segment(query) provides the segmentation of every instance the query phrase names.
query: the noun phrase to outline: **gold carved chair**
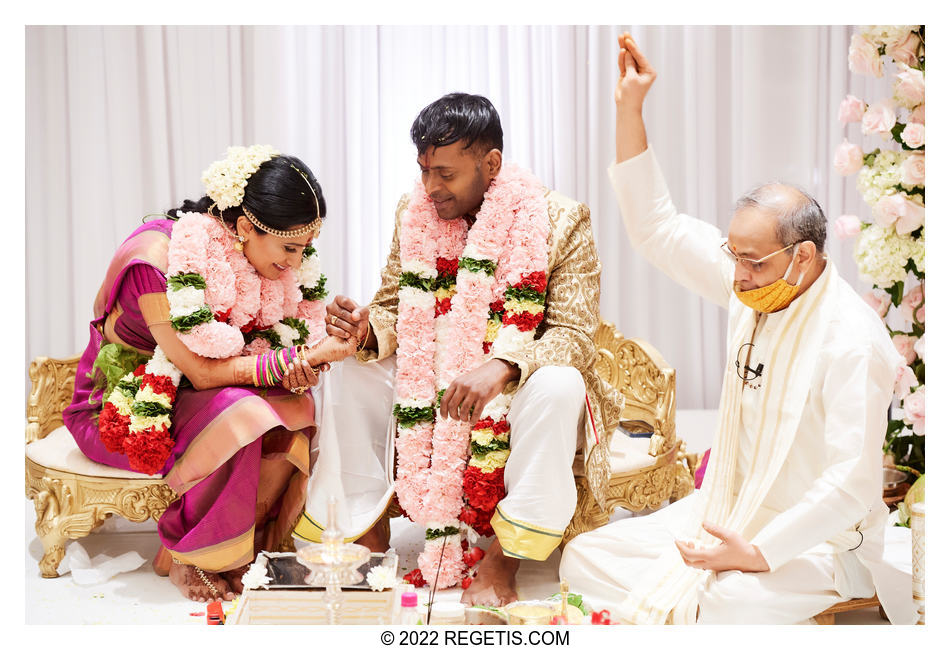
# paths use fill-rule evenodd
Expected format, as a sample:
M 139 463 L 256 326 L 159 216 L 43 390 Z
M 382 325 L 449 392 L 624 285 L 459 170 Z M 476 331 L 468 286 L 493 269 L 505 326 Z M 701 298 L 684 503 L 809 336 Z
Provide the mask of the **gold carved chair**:
M 62 422 L 62 413 L 71 401 L 78 357 L 62 360 L 38 356 L 29 367 L 32 387 L 27 406 L 26 447 L 26 496 L 34 501 L 36 512 L 36 531 L 45 551 L 39 566 L 44 577 L 57 577 L 57 568 L 64 555 L 66 540 L 85 537 L 114 513 L 136 523 L 159 517 L 176 496 L 158 475 L 147 476 L 98 464 L 84 456 Z M 658 508 L 666 501 L 674 502 L 693 491 L 693 482 L 682 442 L 675 435 L 675 374 L 657 350 L 643 340 L 624 338 L 612 324 L 602 322 L 595 335 L 597 373 L 624 394 L 621 428 L 638 437 L 630 437 L 623 431 L 610 432 L 611 475 L 606 510 L 602 510 L 591 496 L 584 477 L 577 478 L 578 505 L 561 544 L 580 534 L 605 524 L 617 506 L 632 511 Z M 394 502 L 389 511 L 390 516 L 399 516 L 398 506 Z M 281 547 L 293 548 L 289 538 Z
M 26 449 L 26 496 L 33 500 L 36 512 L 36 532 L 43 545 L 44 554 L 39 564 L 43 577 L 52 578 L 58 575 L 57 568 L 64 555 L 66 540 L 82 538 L 97 528 L 111 515 L 116 514 L 134 522 L 157 519 L 176 496 L 158 475 L 148 476 L 99 464 L 82 454 L 71 435 L 63 425 L 62 413 L 71 401 L 79 357 L 63 360 L 39 357 L 32 362 L 29 371 L 32 387 L 27 406 Z
M 675 372 L 655 348 L 643 340 L 624 338 L 613 324 L 602 321 L 593 339 L 597 348 L 596 370 L 600 376 L 623 394 L 625 403 L 621 416 L 621 429 L 610 433 L 611 473 L 605 511 L 594 501 L 584 477 L 577 477 L 578 501 L 575 513 L 564 535 L 561 547 L 577 535 L 604 525 L 618 506 L 633 512 L 660 508 L 665 501 L 673 502 L 691 493 L 695 487 L 683 441 L 677 438 L 675 428 Z

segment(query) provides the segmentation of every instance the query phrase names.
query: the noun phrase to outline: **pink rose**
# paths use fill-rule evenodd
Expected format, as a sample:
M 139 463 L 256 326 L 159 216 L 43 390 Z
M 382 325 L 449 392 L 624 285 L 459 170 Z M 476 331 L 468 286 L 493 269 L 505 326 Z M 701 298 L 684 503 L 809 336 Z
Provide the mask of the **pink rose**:
M 833 166 L 838 173 L 844 176 L 852 174 L 860 170 L 863 165 L 863 152 L 860 147 L 849 142 L 845 139 L 835 150 Z
M 849 63 L 849 69 L 856 74 L 868 75 L 880 78 L 883 76 L 883 67 L 881 58 L 878 52 L 878 48 L 873 43 L 863 36 L 859 34 L 854 34 L 851 40 L 848 59 Z
M 916 360 L 917 356 L 914 350 L 914 345 L 917 341 L 918 337 L 906 335 L 907 334 L 898 334 L 893 336 L 892 341 L 899 354 L 903 356 L 907 364 L 911 364 Z
M 894 390 L 897 397 L 902 400 L 908 396 L 911 388 L 920 385 L 912 369 L 907 365 L 903 365 L 898 370 Z
M 896 114 L 893 102 L 889 100 L 884 100 L 871 105 L 865 113 L 862 119 L 862 132 L 866 135 L 872 133 L 889 134 L 896 123 Z
M 875 310 L 882 319 L 885 317 L 890 308 L 891 302 L 890 297 L 882 291 L 871 291 L 863 296 L 864 300 Z
M 921 361 L 925 363 L 925 334 L 923 334 L 914 346 L 914 349 Z
M 909 291 L 903 298 L 898 308 L 899 312 L 904 319 L 908 321 L 913 321 L 914 311 L 924 302 L 924 291 L 922 286 L 918 285 Z
M 902 104 L 908 107 L 914 107 L 924 102 L 925 92 L 925 85 L 923 71 L 905 66 L 902 66 L 903 70 L 896 75 L 897 80 L 894 87 L 895 95 Z
M 906 158 L 902 165 L 901 172 L 901 183 L 908 187 L 925 185 L 925 158 L 923 154 L 917 153 L 913 153 Z
M 921 324 L 925 324 L 925 305 L 923 305 L 916 311 L 916 320 Z
M 925 124 L 925 104 L 921 104 L 913 110 L 908 119 L 909 122 L 914 123 Z
M 859 218 L 853 215 L 842 215 L 834 222 L 834 228 L 836 236 L 840 239 L 847 239 L 858 235 L 861 231 L 861 222 Z
M 925 126 L 921 123 L 912 122 L 907 124 L 905 128 L 901 134 L 901 138 L 906 145 L 912 149 L 916 149 L 925 145 Z
M 860 122 L 865 111 L 866 105 L 861 99 L 849 94 L 842 101 L 839 107 L 838 120 L 843 124 L 854 122 Z
M 913 426 L 914 435 L 925 435 L 925 386 L 921 386 L 905 398 L 902 405 L 904 412 L 904 423 Z
M 919 36 L 913 32 L 909 32 L 906 37 L 897 42 L 888 44 L 885 49 L 885 53 L 899 63 L 903 63 L 909 66 L 914 66 L 918 64 L 917 53 L 917 49 L 921 42 Z
M 894 225 L 897 232 L 903 235 L 912 232 L 921 226 L 924 220 L 924 207 L 914 201 L 909 200 L 906 194 L 900 193 L 886 195 L 879 199 L 872 209 L 872 215 L 879 226 L 884 228 Z

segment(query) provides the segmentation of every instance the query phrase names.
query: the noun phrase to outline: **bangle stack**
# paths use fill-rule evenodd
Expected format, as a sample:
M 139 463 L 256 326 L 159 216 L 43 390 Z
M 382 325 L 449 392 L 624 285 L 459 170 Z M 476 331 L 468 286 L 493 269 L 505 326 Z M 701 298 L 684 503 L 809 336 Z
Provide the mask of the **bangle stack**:
M 257 356 L 253 381 L 255 387 L 269 387 L 279 385 L 290 364 L 302 354 L 302 346 L 294 346 L 277 350 L 272 350 Z

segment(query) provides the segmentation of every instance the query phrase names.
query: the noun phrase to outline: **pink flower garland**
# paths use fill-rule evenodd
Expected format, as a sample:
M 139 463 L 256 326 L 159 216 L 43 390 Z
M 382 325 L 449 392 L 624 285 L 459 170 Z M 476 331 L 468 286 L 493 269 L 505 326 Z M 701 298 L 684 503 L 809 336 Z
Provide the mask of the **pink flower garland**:
M 400 504 L 412 520 L 427 525 L 427 541 L 418 563 L 424 578 L 433 581 L 440 561 L 442 566 L 437 588 L 449 587 L 461 581 L 469 565 L 463 555 L 460 518 L 466 499 L 463 480 L 469 456 L 471 424 L 438 416 L 438 395 L 456 378 L 484 363 L 498 331 L 488 337 L 490 306 L 504 300 L 506 291 L 532 273 L 546 274 L 549 224 L 542 185 L 535 177 L 513 165 L 506 165 L 489 188 L 473 228 L 467 233 L 463 219 L 448 221 L 439 219 L 420 182 L 416 184 L 401 223 L 400 252 L 402 271 L 397 327 L 396 414 L 400 424 L 396 441 L 397 455 L 396 489 Z M 461 259 L 466 263 L 456 272 L 450 310 L 438 309 L 431 287 L 438 286 L 438 266 Z M 518 332 L 502 337 L 513 351 L 532 339 L 539 319 L 526 333 L 513 324 L 499 328 Z M 485 409 L 503 422 L 511 396 L 501 395 Z M 502 484 L 498 497 L 488 504 L 492 510 L 504 491 Z M 507 448 L 507 423 L 500 434 Z M 482 476 L 481 467 L 468 468 Z M 491 474 L 501 478 L 501 468 Z

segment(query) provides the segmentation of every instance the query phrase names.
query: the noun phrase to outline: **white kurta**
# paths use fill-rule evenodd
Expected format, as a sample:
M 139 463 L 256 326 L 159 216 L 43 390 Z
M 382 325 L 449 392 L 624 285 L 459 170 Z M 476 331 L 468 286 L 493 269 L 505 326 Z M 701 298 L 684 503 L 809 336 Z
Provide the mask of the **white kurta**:
M 820 347 L 801 418 L 785 462 L 746 532 L 746 537 L 759 548 L 772 570 L 762 573 L 725 572 L 710 577 L 699 595 L 699 621 L 766 623 L 787 623 L 805 620 L 838 601 L 854 597 L 869 597 L 876 591 L 892 623 L 910 623 L 914 620 L 909 577 L 882 563 L 883 533 L 887 512 L 882 500 L 881 449 L 899 358 L 879 318 L 827 262 L 825 271 L 837 285 L 837 299 Z M 609 170 L 630 239 L 639 253 L 679 283 L 730 310 L 741 309 L 732 291 L 733 265 L 719 249 L 724 237 L 715 226 L 676 212 L 652 149 Z M 618 522 L 574 539 L 565 550 L 560 571 L 575 589 L 603 604 L 617 608 L 650 561 L 669 548 L 690 510 L 705 496 L 702 489 L 696 495 L 657 513 Z M 762 391 L 746 389 L 742 394 L 738 485 L 756 446 Z M 749 365 L 754 368 L 769 357 L 769 344 L 784 315 L 778 311 L 760 324 Z M 859 525 L 865 540 L 854 551 L 832 548 L 826 541 Z M 762 373 L 795 372 L 795 368 L 764 368 Z M 730 367 L 739 350 L 728 350 Z

